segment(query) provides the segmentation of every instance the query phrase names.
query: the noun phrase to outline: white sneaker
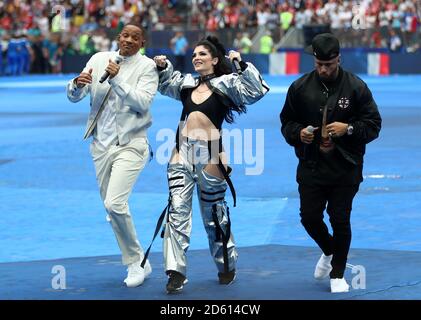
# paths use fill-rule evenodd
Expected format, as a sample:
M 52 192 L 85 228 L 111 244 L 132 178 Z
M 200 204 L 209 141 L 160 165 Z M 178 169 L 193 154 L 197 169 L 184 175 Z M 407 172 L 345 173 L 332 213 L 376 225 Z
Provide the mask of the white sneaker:
M 349 286 L 344 278 L 336 278 L 334 279 L 330 279 L 331 288 L 331 292 L 334 293 L 342 293 L 349 292 Z
M 325 278 L 328 277 L 332 269 L 331 262 L 333 255 L 326 256 L 323 253 L 317 263 L 314 273 L 314 275 L 315 279 L 320 280 Z
M 140 261 L 136 261 L 136 262 L 129 265 L 127 271 L 128 271 L 128 275 L 124 281 L 126 283 L 127 287 L 136 287 L 142 284 L 146 278 L 148 278 L 152 272 L 152 268 L 148 259 L 146 262 L 144 267 L 143 269 L 140 265 L 141 263 L 141 259 Z
M 145 276 L 145 271 L 140 265 L 140 261 L 136 261 L 136 262 L 129 265 L 127 271 L 128 271 L 128 275 L 124 281 L 128 288 L 129 287 L 136 287 L 140 285 L 144 282 Z

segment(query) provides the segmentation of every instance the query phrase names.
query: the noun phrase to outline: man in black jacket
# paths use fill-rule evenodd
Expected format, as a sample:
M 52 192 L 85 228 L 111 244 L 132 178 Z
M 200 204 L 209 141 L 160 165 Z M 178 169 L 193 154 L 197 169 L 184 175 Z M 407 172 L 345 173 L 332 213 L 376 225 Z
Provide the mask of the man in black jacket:
M 345 270 L 351 239 L 350 215 L 354 198 L 363 179 L 362 174 L 365 145 L 378 137 L 381 126 L 381 118 L 377 106 L 367 85 L 358 77 L 340 67 L 339 41 L 330 33 L 316 35 L 312 42 L 311 49 L 315 63 L 315 70 L 301 77 L 290 86 L 280 118 L 282 126 L 281 131 L 288 144 L 292 145 L 299 160 L 297 171 L 297 181 L 299 185 L 301 222 L 308 233 L 320 247 L 323 253 L 316 266 L 314 275 L 316 279 L 323 279 L 330 275 L 331 292 L 347 292 L 350 288 L 343 276 Z M 326 206 L 333 232 L 331 236 L 323 219 Z

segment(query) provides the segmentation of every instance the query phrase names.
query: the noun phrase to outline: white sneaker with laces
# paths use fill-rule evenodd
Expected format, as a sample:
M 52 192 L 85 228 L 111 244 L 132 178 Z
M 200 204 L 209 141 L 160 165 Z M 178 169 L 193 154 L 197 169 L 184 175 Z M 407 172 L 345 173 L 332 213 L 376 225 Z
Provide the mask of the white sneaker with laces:
M 144 282 L 145 276 L 145 271 L 140 265 L 140 261 L 136 262 L 128 265 L 128 274 L 125 280 L 124 281 L 128 288 L 129 287 L 136 287 L 140 285 Z
M 128 274 L 125 280 L 123 281 L 126 283 L 127 287 L 136 287 L 142 284 L 146 278 L 148 278 L 152 272 L 152 268 L 148 259 L 146 262 L 144 268 L 141 267 L 141 259 L 140 261 L 136 261 L 136 262 L 129 265 L 127 270 Z
M 329 276 L 330 273 L 332 269 L 331 262 L 333 255 L 326 256 L 323 253 L 317 263 L 314 273 L 314 278 L 318 280 L 321 280 Z
M 335 279 L 330 279 L 331 288 L 331 292 L 334 293 L 342 293 L 349 292 L 349 286 L 344 278 L 333 278 Z

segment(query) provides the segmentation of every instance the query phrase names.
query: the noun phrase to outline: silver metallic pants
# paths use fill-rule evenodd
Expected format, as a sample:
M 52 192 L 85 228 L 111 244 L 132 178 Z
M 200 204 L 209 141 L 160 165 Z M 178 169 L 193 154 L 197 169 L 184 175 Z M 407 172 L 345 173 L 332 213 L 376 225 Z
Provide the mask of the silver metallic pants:
M 201 215 L 208 238 L 210 251 L 219 272 L 225 272 L 232 271 L 235 267 L 238 254 L 236 250 L 233 236 L 230 230 L 229 214 L 227 205 L 225 201 L 225 193 L 228 185 L 224 179 L 210 175 L 204 169 L 210 158 L 208 148 L 207 141 L 194 140 L 188 139 L 180 142 L 180 163 L 169 164 L 167 172 L 169 185 L 170 197 L 169 209 L 165 229 L 163 246 L 166 271 L 172 270 L 177 271 L 185 275 L 187 266 L 186 253 L 189 247 L 192 222 L 192 199 L 194 186 L 197 185 L 197 192 L 200 204 Z

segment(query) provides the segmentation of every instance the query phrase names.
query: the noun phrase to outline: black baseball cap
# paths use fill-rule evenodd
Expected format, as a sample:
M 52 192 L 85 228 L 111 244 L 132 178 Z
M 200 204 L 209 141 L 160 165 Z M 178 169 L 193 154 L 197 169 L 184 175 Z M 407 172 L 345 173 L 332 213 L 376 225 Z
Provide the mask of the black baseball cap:
M 339 55 L 340 47 L 338 39 L 334 35 L 330 33 L 323 33 L 315 36 L 312 41 L 312 44 L 305 49 L 305 52 L 309 53 L 319 60 L 325 61 L 333 59 Z

